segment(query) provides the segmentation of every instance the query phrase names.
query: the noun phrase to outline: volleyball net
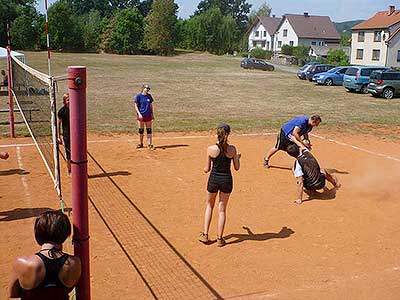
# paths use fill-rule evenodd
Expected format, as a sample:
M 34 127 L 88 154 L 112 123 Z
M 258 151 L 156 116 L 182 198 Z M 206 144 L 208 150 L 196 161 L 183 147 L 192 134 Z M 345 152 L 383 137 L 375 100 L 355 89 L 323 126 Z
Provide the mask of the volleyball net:
M 54 77 L 51 77 L 25 64 L 15 57 L 11 55 L 12 83 L 12 91 L 15 102 L 18 107 L 22 117 L 52 180 L 63 208 L 60 174 L 59 153 L 59 147 L 57 141 L 57 112 L 56 81 Z

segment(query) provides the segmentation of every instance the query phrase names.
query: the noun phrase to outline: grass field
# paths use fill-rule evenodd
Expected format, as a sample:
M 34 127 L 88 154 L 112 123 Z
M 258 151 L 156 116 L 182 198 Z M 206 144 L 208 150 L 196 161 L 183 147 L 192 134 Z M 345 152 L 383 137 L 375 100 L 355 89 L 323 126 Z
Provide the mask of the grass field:
M 156 131 L 202 131 L 211 129 L 220 121 L 230 122 L 236 130 L 248 131 L 277 129 L 284 122 L 297 115 L 320 113 L 324 121 L 321 128 L 343 131 L 347 130 L 365 133 L 373 131 L 374 134 L 399 132 L 400 124 L 400 100 L 396 99 L 389 102 L 366 95 L 348 93 L 341 87 L 325 87 L 298 80 L 295 75 L 280 71 L 268 72 L 243 70 L 239 66 L 239 58 L 212 55 L 201 53 L 187 53 L 172 57 L 140 56 L 124 56 L 104 54 L 52 53 L 52 74 L 59 75 L 65 73 L 68 65 L 87 65 L 88 75 L 88 125 L 90 131 L 100 133 L 129 132 L 136 128 L 132 100 L 144 81 L 152 86 L 152 93 L 155 99 L 155 112 L 156 120 L 154 126 Z M 27 64 L 47 73 L 47 61 L 45 52 L 26 52 Z M 0 118 L 0 131 L 3 135 L 9 130 L 4 124 L 8 117 L 4 113 Z M 65 89 L 61 82 L 58 93 L 62 93 Z M 5 98 L 2 98 L 1 108 L 6 107 Z M 20 126 L 22 134 L 24 129 Z

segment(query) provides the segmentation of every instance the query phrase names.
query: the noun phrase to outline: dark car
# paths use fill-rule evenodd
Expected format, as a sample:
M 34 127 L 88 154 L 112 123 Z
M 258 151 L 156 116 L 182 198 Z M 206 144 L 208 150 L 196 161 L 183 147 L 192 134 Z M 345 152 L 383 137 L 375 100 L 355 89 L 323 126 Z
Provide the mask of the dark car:
M 316 62 L 311 62 L 307 63 L 300 68 L 298 70 L 297 75 L 299 79 L 305 80 L 306 78 L 306 72 L 311 68 L 316 65 L 320 65 L 322 63 Z
M 240 66 L 245 69 L 258 69 L 266 71 L 272 71 L 274 70 L 274 66 L 269 64 L 262 60 L 258 59 L 248 58 L 246 58 L 242 60 Z
M 335 67 L 333 65 L 323 64 L 319 64 L 321 65 L 316 65 L 310 67 L 306 72 L 306 78 L 310 81 L 312 81 L 315 74 L 326 72 Z
M 370 81 L 368 85 L 368 92 L 372 94 L 373 96 L 378 97 L 383 97 L 387 99 L 392 99 L 396 95 L 400 95 L 400 72 L 392 70 L 388 70 L 384 71 L 373 71 L 370 77 Z

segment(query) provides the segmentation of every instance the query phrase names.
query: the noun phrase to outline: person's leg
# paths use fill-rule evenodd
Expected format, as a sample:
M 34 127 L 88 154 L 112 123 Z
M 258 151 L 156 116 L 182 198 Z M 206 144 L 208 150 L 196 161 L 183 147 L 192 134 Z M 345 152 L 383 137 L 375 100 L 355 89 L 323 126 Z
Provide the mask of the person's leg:
M 205 213 L 204 222 L 204 234 L 208 235 L 208 233 L 210 225 L 212 218 L 213 209 L 214 207 L 217 194 L 218 193 L 211 193 L 207 191 L 207 197 Z
M 68 136 L 63 136 L 63 140 L 65 149 L 66 160 L 68 176 L 71 174 L 71 152 L 70 141 L 70 137 Z
M 149 148 L 154 148 L 152 142 L 152 121 L 146 121 L 145 123 L 146 127 L 147 139 L 147 144 Z
M 267 154 L 264 158 L 264 164 L 263 162 L 264 167 L 269 168 L 269 159 L 277 152 L 282 149 L 282 143 L 286 142 L 285 141 L 285 136 L 282 130 L 278 133 L 275 146 L 270 149 Z
M 218 205 L 219 210 L 218 225 L 218 234 L 217 238 L 221 240 L 222 238 L 223 240 L 223 234 L 226 221 L 226 210 L 228 202 L 230 195 L 230 193 L 226 193 L 220 192 L 220 197 Z
M 339 182 L 337 177 L 333 175 L 332 175 L 325 169 L 321 170 L 321 171 L 325 176 L 327 181 L 328 180 L 336 189 L 337 187 L 337 189 L 341 187 L 341 184 Z
M 138 125 L 139 139 L 139 145 L 138 143 L 137 148 L 142 148 L 143 146 L 144 130 L 144 122 L 139 120 L 137 120 Z

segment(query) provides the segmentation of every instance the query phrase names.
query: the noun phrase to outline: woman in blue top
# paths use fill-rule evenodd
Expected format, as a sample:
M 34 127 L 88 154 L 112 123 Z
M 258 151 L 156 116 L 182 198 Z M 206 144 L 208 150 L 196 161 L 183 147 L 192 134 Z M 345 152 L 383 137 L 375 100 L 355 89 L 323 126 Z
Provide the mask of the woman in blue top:
M 221 247 L 225 245 L 225 241 L 223 238 L 223 234 L 226 218 L 226 209 L 229 198 L 233 188 L 233 183 L 231 171 L 231 161 L 233 160 L 234 169 L 238 171 L 240 167 L 240 162 L 241 154 L 237 152 L 235 146 L 228 144 L 228 137 L 230 133 L 230 126 L 227 124 L 220 124 L 217 129 L 218 144 L 209 146 L 207 150 L 207 162 L 203 172 L 208 173 L 211 168 L 211 173 L 208 181 L 207 190 L 207 199 L 205 215 L 204 231 L 200 234 L 199 241 L 207 244 L 209 243 L 208 234 L 214 206 L 218 191 L 220 196 L 219 201 L 218 234 L 217 237 L 217 246 Z
M 154 120 L 154 109 L 152 104 L 154 100 L 149 92 L 150 90 L 150 86 L 146 84 L 143 84 L 141 92 L 135 96 L 135 101 L 134 99 L 136 114 L 137 112 L 137 119 L 139 130 L 138 128 L 139 136 L 139 144 L 135 147 L 138 149 L 143 147 L 144 126 L 146 126 L 147 140 L 147 144 L 150 151 L 155 149 L 152 143 L 152 120 Z

